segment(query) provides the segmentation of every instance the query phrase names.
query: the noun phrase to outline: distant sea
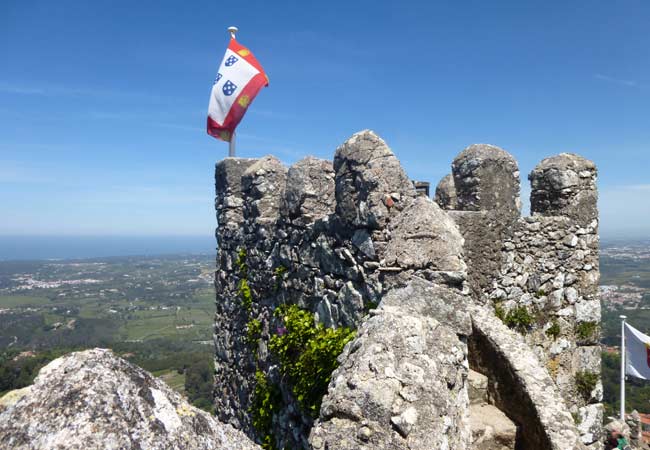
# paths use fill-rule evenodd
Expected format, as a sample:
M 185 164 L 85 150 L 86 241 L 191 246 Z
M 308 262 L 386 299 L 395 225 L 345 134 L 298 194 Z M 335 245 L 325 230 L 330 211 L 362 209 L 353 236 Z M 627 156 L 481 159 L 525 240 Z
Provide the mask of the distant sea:
M 205 236 L 0 236 L 0 261 L 15 260 L 70 259 L 81 259 L 118 256 L 129 256 L 140 255 L 149 256 L 171 254 L 216 254 L 216 239 L 212 235 Z

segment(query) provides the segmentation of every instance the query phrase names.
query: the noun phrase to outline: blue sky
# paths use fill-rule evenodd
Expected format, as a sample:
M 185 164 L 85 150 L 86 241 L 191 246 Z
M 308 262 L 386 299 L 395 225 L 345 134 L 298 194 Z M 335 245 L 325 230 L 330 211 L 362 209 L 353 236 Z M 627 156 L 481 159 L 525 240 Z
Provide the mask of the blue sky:
M 270 87 L 261 92 L 238 129 L 238 155 L 254 157 L 272 153 L 289 164 L 309 154 L 331 159 L 337 146 L 357 130 L 372 128 L 388 142 L 412 178 L 431 181 L 433 185 L 448 172 L 452 158 L 469 144 L 483 142 L 500 146 L 517 157 L 523 177 L 524 204 L 529 193 L 525 176 L 544 157 L 567 151 L 579 153 L 598 163 L 603 235 L 650 235 L 650 7 L 648 0 L 595 1 L 461 1 L 433 2 L 331 1 L 327 2 L 13 1 L 0 3 L 0 234 L 91 235 L 210 235 L 215 228 L 213 164 L 227 154 L 227 145 L 207 136 L 204 130 L 209 91 L 228 40 L 227 25 L 239 25 L 238 40 L 252 50 L 270 75 Z

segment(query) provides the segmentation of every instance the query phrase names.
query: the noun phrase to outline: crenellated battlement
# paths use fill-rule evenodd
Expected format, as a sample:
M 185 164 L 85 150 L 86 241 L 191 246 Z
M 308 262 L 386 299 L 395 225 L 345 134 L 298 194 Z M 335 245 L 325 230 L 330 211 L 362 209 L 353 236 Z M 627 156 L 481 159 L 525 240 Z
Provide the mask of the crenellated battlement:
M 601 424 L 603 415 L 602 400 L 602 386 L 598 380 L 588 392 L 580 392 L 579 377 L 600 377 L 600 303 L 598 295 L 598 215 L 597 211 L 596 168 L 593 163 L 577 155 L 565 153 L 545 159 L 536 166 L 528 177 L 531 183 L 531 217 L 520 217 L 519 170 L 513 157 L 498 147 L 480 145 L 469 147 L 459 154 L 452 164 L 452 177 L 444 177 L 438 185 L 436 199 L 456 220 L 465 239 L 465 256 L 469 266 L 468 277 L 475 302 L 493 307 L 509 323 L 519 330 L 526 341 L 546 366 L 572 413 L 579 417 L 583 424 Z M 595 440 L 598 432 L 582 425 L 581 432 Z M 454 204 L 448 200 L 456 197 Z
M 532 449 L 580 447 L 598 440 L 600 428 L 592 422 L 603 415 L 598 387 L 582 400 L 576 389 L 576 373 L 592 371 L 598 375 L 597 332 L 584 338 L 582 323 L 600 322 L 597 305 L 598 253 L 595 166 L 572 154 L 545 159 L 531 174 L 536 205 L 531 217 L 520 218 L 519 171 L 515 158 L 500 148 L 484 144 L 468 146 L 452 163 L 452 173 L 439 183 L 434 201 L 418 194 L 394 154 L 382 139 L 368 130 L 356 134 L 337 149 L 333 162 L 307 157 L 288 168 L 271 155 L 258 159 L 227 158 L 217 164 L 215 174 L 219 248 L 216 273 L 217 313 L 215 322 L 216 370 L 215 405 L 219 418 L 258 438 L 270 431 L 275 447 L 310 448 L 472 448 L 472 432 L 469 427 L 468 366 L 488 377 L 491 401 L 518 426 L 518 445 Z M 297 305 L 326 327 L 357 329 L 356 338 L 345 347 L 316 417 L 304 411 L 269 344 L 286 326 L 278 312 L 281 305 Z M 250 412 L 261 379 L 273 389 L 276 404 L 265 431 L 255 430 Z M 526 310 L 534 321 L 519 324 L 512 314 Z M 579 417 L 577 429 L 570 412 Z

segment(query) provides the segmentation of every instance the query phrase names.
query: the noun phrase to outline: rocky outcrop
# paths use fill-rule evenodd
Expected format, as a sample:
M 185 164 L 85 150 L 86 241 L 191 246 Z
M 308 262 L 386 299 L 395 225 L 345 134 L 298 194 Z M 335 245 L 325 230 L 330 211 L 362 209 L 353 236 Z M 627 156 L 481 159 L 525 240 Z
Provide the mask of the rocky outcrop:
M 402 205 L 406 204 L 406 197 L 416 197 L 415 189 L 399 162 L 383 140 L 371 131 L 365 130 L 354 135 L 335 151 L 334 168 L 337 174 L 336 186 L 337 214 L 348 224 L 353 227 L 380 228 L 386 224 L 391 211 L 400 210 Z
M 463 239 L 454 222 L 437 204 L 425 197 L 419 196 L 391 223 L 388 229 L 390 237 L 386 247 L 385 264 L 389 266 L 398 266 L 402 268 L 422 269 L 427 268 L 435 270 L 458 271 L 465 272 L 466 268 L 462 255 L 462 247 Z
M 53 361 L 41 370 L 33 385 L 15 394 L 10 394 L 13 398 L 0 413 L 0 447 L 8 449 L 75 449 L 136 449 L 140 450 L 197 449 L 225 449 L 252 450 L 260 448 L 239 431 L 216 420 L 207 413 L 189 405 L 185 399 L 151 374 L 117 357 L 109 350 L 95 349 L 71 354 Z
M 328 393 L 324 399 L 319 420 L 312 432 L 310 441 L 314 449 L 425 449 L 434 448 L 465 449 L 470 447 L 471 438 L 469 428 L 467 386 L 466 345 L 459 337 L 470 332 L 469 315 L 458 308 L 461 296 L 424 280 L 415 278 L 408 286 L 390 291 L 380 306 L 360 328 L 356 339 L 347 346 L 340 358 L 341 365 L 333 374 Z
M 434 199 L 437 204 L 441 206 L 441 208 L 448 210 L 453 210 L 457 208 L 457 195 L 452 174 L 449 174 L 444 177 L 440 181 L 436 188 Z

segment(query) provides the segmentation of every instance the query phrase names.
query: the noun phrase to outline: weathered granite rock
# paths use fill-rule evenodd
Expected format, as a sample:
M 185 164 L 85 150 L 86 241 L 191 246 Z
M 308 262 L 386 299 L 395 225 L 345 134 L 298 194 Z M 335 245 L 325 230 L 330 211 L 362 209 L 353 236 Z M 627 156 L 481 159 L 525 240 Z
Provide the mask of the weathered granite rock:
M 290 167 L 287 174 L 285 201 L 281 214 L 289 218 L 295 224 L 308 224 L 325 217 L 334 211 L 335 204 L 334 183 L 334 173 L 332 162 L 312 157 L 307 157 L 297 162 Z
M 453 210 L 457 208 L 457 195 L 453 177 L 450 173 L 440 180 L 440 181 L 436 187 L 434 201 L 442 208 L 446 210 Z
M 569 153 L 563 153 L 545 159 L 530 173 L 529 178 L 531 182 L 531 212 L 535 214 L 568 216 L 582 224 L 587 224 L 598 218 L 596 181 L 597 175 L 596 167 L 594 163 L 578 155 Z
M 518 217 L 521 209 L 521 203 L 519 195 L 519 169 L 516 161 L 509 153 L 498 147 L 486 144 L 474 144 L 462 151 L 454 160 L 452 164 L 453 178 L 457 196 L 457 208 L 466 211 L 498 211 L 504 216 Z M 502 220 L 507 218 L 502 216 Z
M 278 219 L 280 206 L 284 195 L 286 185 L 287 169 L 278 159 L 272 156 L 265 156 L 248 167 L 241 178 L 242 190 L 244 197 L 244 217 L 262 226 L 274 223 Z
M 456 334 L 433 318 L 402 314 L 395 311 L 378 311 L 360 327 L 357 338 L 348 344 L 340 357 L 341 365 L 333 374 L 328 393 L 323 401 L 319 420 L 311 431 L 310 442 L 314 449 L 356 450 L 361 449 L 420 449 L 443 448 L 460 450 L 469 448 L 468 400 L 466 388 L 466 347 Z
M 437 204 L 426 197 L 419 196 L 394 219 L 389 226 L 390 238 L 386 247 L 385 259 L 388 266 L 396 266 L 417 269 L 429 268 L 433 270 L 454 271 L 466 271 L 462 256 L 463 239 L 455 223 Z
M 334 161 L 334 169 L 336 173 L 336 213 L 343 221 L 355 227 L 379 228 L 385 225 L 392 213 L 401 210 L 416 194 L 415 189 L 396 157 L 383 140 L 369 129 L 355 134 L 336 150 Z
M 160 380 L 139 368 L 117 357 L 109 350 L 95 349 L 67 355 L 52 362 L 41 370 L 33 385 L 15 402 L 0 413 L 0 447 L 10 449 L 136 449 L 140 450 L 195 449 L 232 449 L 251 450 L 260 448 L 240 432 L 228 425 L 222 424 L 207 413 L 188 404 L 186 400 Z
M 591 404 L 578 409 L 579 423 L 578 428 L 581 434 L 582 443 L 589 445 L 602 439 L 602 427 L 604 412 L 604 408 L 602 404 Z
M 470 369 L 468 376 L 468 394 L 471 405 L 479 405 L 488 403 L 488 379 L 485 375 Z
M 515 450 L 516 442 L 517 429 L 514 423 L 501 411 L 492 405 L 486 404 L 472 405 L 470 408 L 470 420 L 472 435 L 471 450 Z
M 247 168 L 256 162 L 256 159 L 240 158 L 225 158 L 216 164 L 215 171 L 215 177 L 216 191 L 222 195 L 216 197 L 215 206 L 217 213 L 217 220 L 222 232 L 237 230 L 243 220 L 242 177 Z
M 486 302 L 484 291 L 488 289 L 503 263 L 501 252 L 502 243 L 509 234 L 512 223 L 518 219 L 521 207 L 519 192 L 519 171 L 515 158 L 507 152 L 495 146 L 484 144 L 475 144 L 464 149 L 452 162 L 453 183 L 457 197 L 456 204 L 453 208 L 445 206 L 456 222 L 465 240 L 463 248 L 464 258 L 468 268 L 468 281 L 475 300 L 480 303 Z
M 470 300 L 467 296 L 461 294 L 456 290 L 416 277 L 412 277 L 406 286 L 390 290 L 383 297 L 378 309 L 382 311 L 397 314 L 406 314 L 418 317 L 432 317 L 461 336 L 469 336 L 472 332 L 471 318 L 467 310 L 467 305 Z

